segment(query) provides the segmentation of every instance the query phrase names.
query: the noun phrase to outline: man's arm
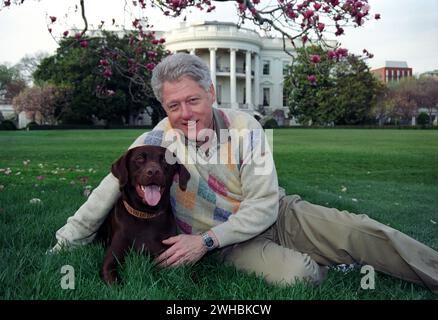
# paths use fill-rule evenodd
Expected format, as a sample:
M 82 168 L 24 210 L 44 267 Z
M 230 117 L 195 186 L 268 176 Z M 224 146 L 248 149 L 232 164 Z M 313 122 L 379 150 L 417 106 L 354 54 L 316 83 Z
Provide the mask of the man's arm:
M 58 251 L 63 247 L 73 247 L 90 243 L 94 238 L 98 229 L 103 222 L 120 195 L 119 184 L 118 179 L 110 172 L 93 191 L 85 203 L 77 210 L 75 214 L 67 219 L 67 223 L 56 232 L 56 238 L 58 242 L 50 252 Z M 129 149 L 145 144 L 144 143 L 147 133 L 144 133 L 133 142 Z
M 277 174 L 272 154 L 266 137 L 262 128 L 255 119 L 250 125 L 252 128 L 250 134 L 246 138 L 247 143 L 240 152 L 243 160 L 240 171 L 243 199 L 240 204 L 238 211 L 230 216 L 227 221 L 212 228 L 211 230 L 217 238 L 219 247 L 222 247 L 250 239 L 258 235 L 267 229 L 276 221 L 278 214 L 279 191 Z

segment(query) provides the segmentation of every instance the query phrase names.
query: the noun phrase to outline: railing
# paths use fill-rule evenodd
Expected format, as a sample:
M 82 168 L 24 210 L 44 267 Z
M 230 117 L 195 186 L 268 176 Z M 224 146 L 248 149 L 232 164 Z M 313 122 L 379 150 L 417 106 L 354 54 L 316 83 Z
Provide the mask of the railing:
M 216 68 L 216 71 L 219 72 L 230 72 L 230 67 L 220 67 L 220 66 Z M 236 67 L 236 73 L 246 74 L 246 72 L 245 68 L 242 68 Z M 252 77 L 254 75 L 254 71 L 252 70 L 251 69 L 251 73 Z

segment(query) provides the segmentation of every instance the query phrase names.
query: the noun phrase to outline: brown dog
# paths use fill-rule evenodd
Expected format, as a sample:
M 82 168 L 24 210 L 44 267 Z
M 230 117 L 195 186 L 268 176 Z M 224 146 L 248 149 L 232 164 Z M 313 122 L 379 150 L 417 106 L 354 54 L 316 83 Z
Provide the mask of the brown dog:
M 130 150 L 112 165 L 112 174 L 119 179 L 121 195 L 105 221 L 98 231 L 98 238 L 110 245 L 105 256 L 101 273 L 103 280 L 108 284 L 121 281 L 117 271 L 117 265 L 123 263 L 125 254 L 132 247 L 138 252 L 143 252 L 152 256 L 156 256 L 167 248 L 161 241 L 176 234 L 176 225 L 170 203 L 170 189 L 175 175 L 179 174 L 179 186 L 182 190 L 186 189 L 190 175 L 184 166 L 177 163 L 173 164 L 167 164 L 165 156 L 167 149 L 157 146 L 140 146 Z

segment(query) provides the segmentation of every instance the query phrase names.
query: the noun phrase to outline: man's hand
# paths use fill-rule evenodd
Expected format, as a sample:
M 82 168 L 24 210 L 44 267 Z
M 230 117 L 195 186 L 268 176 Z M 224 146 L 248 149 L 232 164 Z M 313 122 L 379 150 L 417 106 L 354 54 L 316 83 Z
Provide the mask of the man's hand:
M 185 264 L 193 264 L 200 260 L 204 256 L 207 251 L 201 236 L 199 235 L 181 235 L 171 237 L 162 241 L 166 245 L 172 246 L 169 248 L 154 260 L 161 267 L 172 267 Z

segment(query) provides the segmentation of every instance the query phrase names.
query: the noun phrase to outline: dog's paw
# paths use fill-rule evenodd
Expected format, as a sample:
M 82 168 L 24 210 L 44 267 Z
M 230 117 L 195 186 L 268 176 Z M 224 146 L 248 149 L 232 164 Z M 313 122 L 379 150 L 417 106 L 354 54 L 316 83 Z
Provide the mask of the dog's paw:
M 117 271 L 113 270 L 112 271 L 106 272 L 102 272 L 101 275 L 102 280 L 109 286 L 116 285 L 121 283 L 121 279 Z

